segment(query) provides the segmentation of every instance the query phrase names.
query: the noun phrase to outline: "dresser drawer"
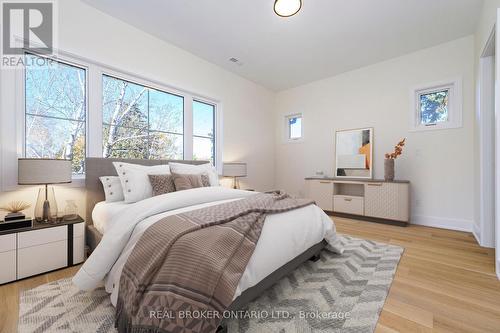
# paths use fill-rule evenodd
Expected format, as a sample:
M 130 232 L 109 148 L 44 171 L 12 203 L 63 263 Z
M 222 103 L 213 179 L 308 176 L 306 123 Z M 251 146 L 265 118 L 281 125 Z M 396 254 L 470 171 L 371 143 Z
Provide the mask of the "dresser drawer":
M 3 252 L 0 253 L 0 284 L 1 284 L 16 280 L 16 252 L 14 249 L 13 251 Z
M 361 197 L 342 195 L 335 195 L 333 201 L 333 207 L 335 212 L 337 212 L 358 215 L 364 215 L 364 199 Z
M 326 211 L 333 211 L 333 182 L 329 180 L 307 180 L 307 192 L 306 194 L 307 198 L 311 199 L 315 201 L 317 206 Z
M 67 266 L 67 240 L 53 242 L 41 245 L 18 249 L 17 265 L 18 275 L 18 279 L 24 278 L 30 276 L 61 268 Z
M 409 220 L 409 185 L 402 183 L 369 183 L 365 185 L 365 212 L 366 216 L 408 222 Z
M 47 228 L 38 230 L 24 232 L 18 233 L 18 248 L 23 248 L 65 240 L 67 240 L 67 227 L 65 224 L 64 226 Z
M 4 235 L 0 236 L 0 253 L 2 252 L 11 251 L 16 249 L 16 234 L 6 234 L 8 235 Z

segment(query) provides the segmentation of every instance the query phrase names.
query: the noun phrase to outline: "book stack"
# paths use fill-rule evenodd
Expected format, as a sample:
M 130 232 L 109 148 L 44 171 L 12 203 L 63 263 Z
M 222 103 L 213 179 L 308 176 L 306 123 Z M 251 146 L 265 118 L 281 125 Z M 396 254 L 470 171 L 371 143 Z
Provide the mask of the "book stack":
M 27 228 L 31 228 L 32 226 L 32 219 L 28 217 L 28 218 L 12 220 L 0 221 L 0 232 L 4 231 L 20 229 Z

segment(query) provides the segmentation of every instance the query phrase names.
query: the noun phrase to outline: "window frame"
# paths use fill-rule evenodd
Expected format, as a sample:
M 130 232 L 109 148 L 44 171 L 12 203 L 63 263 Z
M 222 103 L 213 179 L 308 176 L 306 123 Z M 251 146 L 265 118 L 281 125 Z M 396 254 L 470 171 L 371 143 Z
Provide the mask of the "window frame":
M 218 112 L 217 111 L 217 104 L 198 98 L 193 98 L 191 102 L 191 108 L 194 102 L 196 102 L 212 106 L 214 110 L 213 119 L 212 118 L 213 124 L 214 135 L 213 140 L 214 142 L 212 151 L 214 166 L 217 166 L 217 143 L 218 139 L 217 116 Z M 191 137 L 193 138 L 193 142 L 195 137 L 209 139 L 209 137 L 208 136 L 204 136 L 196 135 L 194 133 L 194 129 L 193 129 Z M 192 124 L 194 124 L 194 121 L 192 121 Z M 193 116 L 194 112 L 192 112 Z
M 24 57 L 28 54 L 60 63 L 81 69 L 85 71 L 85 122 L 85 157 L 89 157 L 89 144 L 88 140 L 89 134 L 89 67 L 75 62 L 69 59 L 61 58 L 57 57 L 57 58 L 35 53 L 31 51 L 24 51 Z M 21 104 L 22 112 L 21 150 L 21 157 L 26 157 L 26 124 L 27 120 L 26 103 L 26 86 L 27 74 L 26 67 L 22 66 L 21 94 L 22 98 Z M 72 174 L 72 179 L 78 180 L 79 179 L 84 179 L 85 173 L 81 174 Z M 43 118 L 51 118 L 53 117 L 37 116 Z M 64 119 L 70 121 L 72 120 L 66 119 Z
M 104 76 L 107 76 L 111 78 L 142 86 L 143 87 L 161 92 L 179 97 L 183 99 L 183 124 L 182 122 L 183 133 L 182 133 L 183 140 L 182 159 L 185 159 L 186 154 L 185 153 L 186 148 L 184 143 L 186 134 L 185 128 L 186 124 L 186 119 L 185 115 L 186 109 L 186 97 L 180 93 L 174 93 L 161 87 L 157 87 L 150 85 L 145 82 L 140 82 L 136 80 L 108 74 L 107 72 L 101 72 L 101 90 L 101 97 L 100 114 L 103 118 L 103 111 L 102 104 L 104 96 L 103 97 L 102 81 Z M 148 126 L 147 130 L 148 134 L 148 141 L 149 141 L 150 132 L 159 132 L 176 135 L 182 135 L 177 133 L 156 130 L 150 131 L 149 112 L 149 107 L 148 109 Z M 101 138 L 104 126 L 104 122 L 102 119 L 101 124 Z M 102 139 L 101 142 L 101 158 L 102 156 L 102 151 L 104 147 L 102 145 Z M 149 100 L 148 102 L 148 108 L 149 106 Z
M 57 49 L 57 56 L 42 55 L 28 50 L 24 52 L 28 53 L 60 62 L 86 70 L 86 110 L 85 143 L 86 157 L 95 157 L 102 158 L 102 143 L 103 121 L 102 98 L 103 94 L 102 87 L 102 75 L 107 75 L 135 83 L 184 98 L 183 139 L 184 143 L 183 147 L 184 159 L 189 161 L 193 156 L 193 143 L 192 104 L 195 100 L 215 106 L 214 147 L 215 165 L 219 175 L 222 171 L 223 157 L 222 149 L 223 145 L 223 103 L 217 98 L 209 97 L 183 89 L 176 88 L 151 78 L 136 74 Z M 0 83 L 13 82 L 12 87 L 6 90 L 12 92 L 14 96 L 12 106 L 15 111 L 12 116 L 6 117 L 2 116 L 2 123 L 15 122 L 15 127 L 13 131 L 0 123 L 0 130 L 7 133 L 14 132 L 6 142 L 2 142 L 2 146 L 16 147 L 14 151 L 4 152 L 1 160 L 0 171 L 1 190 L 14 190 L 18 188 L 17 181 L 17 159 L 25 155 L 25 78 L 25 70 L 24 65 L 20 68 L 9 71 L 2 78 Z M 61 186 L 78 187 L 84 187 L 85 174 L 80 175 L 73 175 L 73 183 Z
M 284 124 L 285 128 L 284 133 L 284 141 L 288 143 L 299 143 L 303 141 L 304 139 L 304 118 L 303 113 L 295 113 L 293 114 L 289 114 L 285 115 L 284 120 Z M 291 128 L 289 122 L 291 118 L 300 118 L 301 120 L 301 136 L 298 138 L 291 138 Z
M 462 102 L 463 98 L 462 93 L 462 82 L 461 78 L 456 78 L 419 86 L 411 89 L 410 94 L 411 105 L 410 108 L 410 132 L 420 131 L 439 130 L 459 128 L 463 126 L 462 121 Z M 449 90 L 448 101 L 448 118 L 446 121 L 438 122 L 432 124 L 421 124 L 421 111 L 420 96 L 431 93 L 444 91 L 445 90 Z

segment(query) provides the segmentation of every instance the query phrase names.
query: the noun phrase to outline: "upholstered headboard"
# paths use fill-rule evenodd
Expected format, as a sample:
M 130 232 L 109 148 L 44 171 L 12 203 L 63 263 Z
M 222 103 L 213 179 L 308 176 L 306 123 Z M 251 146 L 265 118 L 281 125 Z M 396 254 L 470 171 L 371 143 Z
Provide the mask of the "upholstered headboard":
M 99 202 L 105 200 L 104 191 L 99 177 L 104 176 L 116 176 L 117 174 L 112 162 L 124 162 L 148 166 L 169 164 L 167 163 L 172 162 L 198 165 L 208 163 L 208 161 L 180 160 L 153 160 L 131 159 L 101 158 L 86 158 L 86 176 L 85 180 L 86 190 L 86 222 L 89 226 L 93 224 L 92 217 L 92 211 L 95 205 Z

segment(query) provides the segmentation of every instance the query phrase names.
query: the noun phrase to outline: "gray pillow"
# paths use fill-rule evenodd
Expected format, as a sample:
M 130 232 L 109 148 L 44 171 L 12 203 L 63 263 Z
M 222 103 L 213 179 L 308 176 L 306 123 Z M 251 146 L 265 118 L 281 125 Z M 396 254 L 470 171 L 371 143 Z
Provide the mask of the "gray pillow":
M 176 190 L 173 177 L 171 174 L 164 174 L 162 175 L 148 175 L 150 183 L 151 183 L 153 196 L 155 196 L 173 192 L 177 191 Z
M 172 173 L 173 181 L 174 182 L 176 191 L 186 190 L 189 189 L 202 187 L 206 187 L 210 186 L 210 180 L 208 174 L 204 173 L 200 174 L 180 174 Z

